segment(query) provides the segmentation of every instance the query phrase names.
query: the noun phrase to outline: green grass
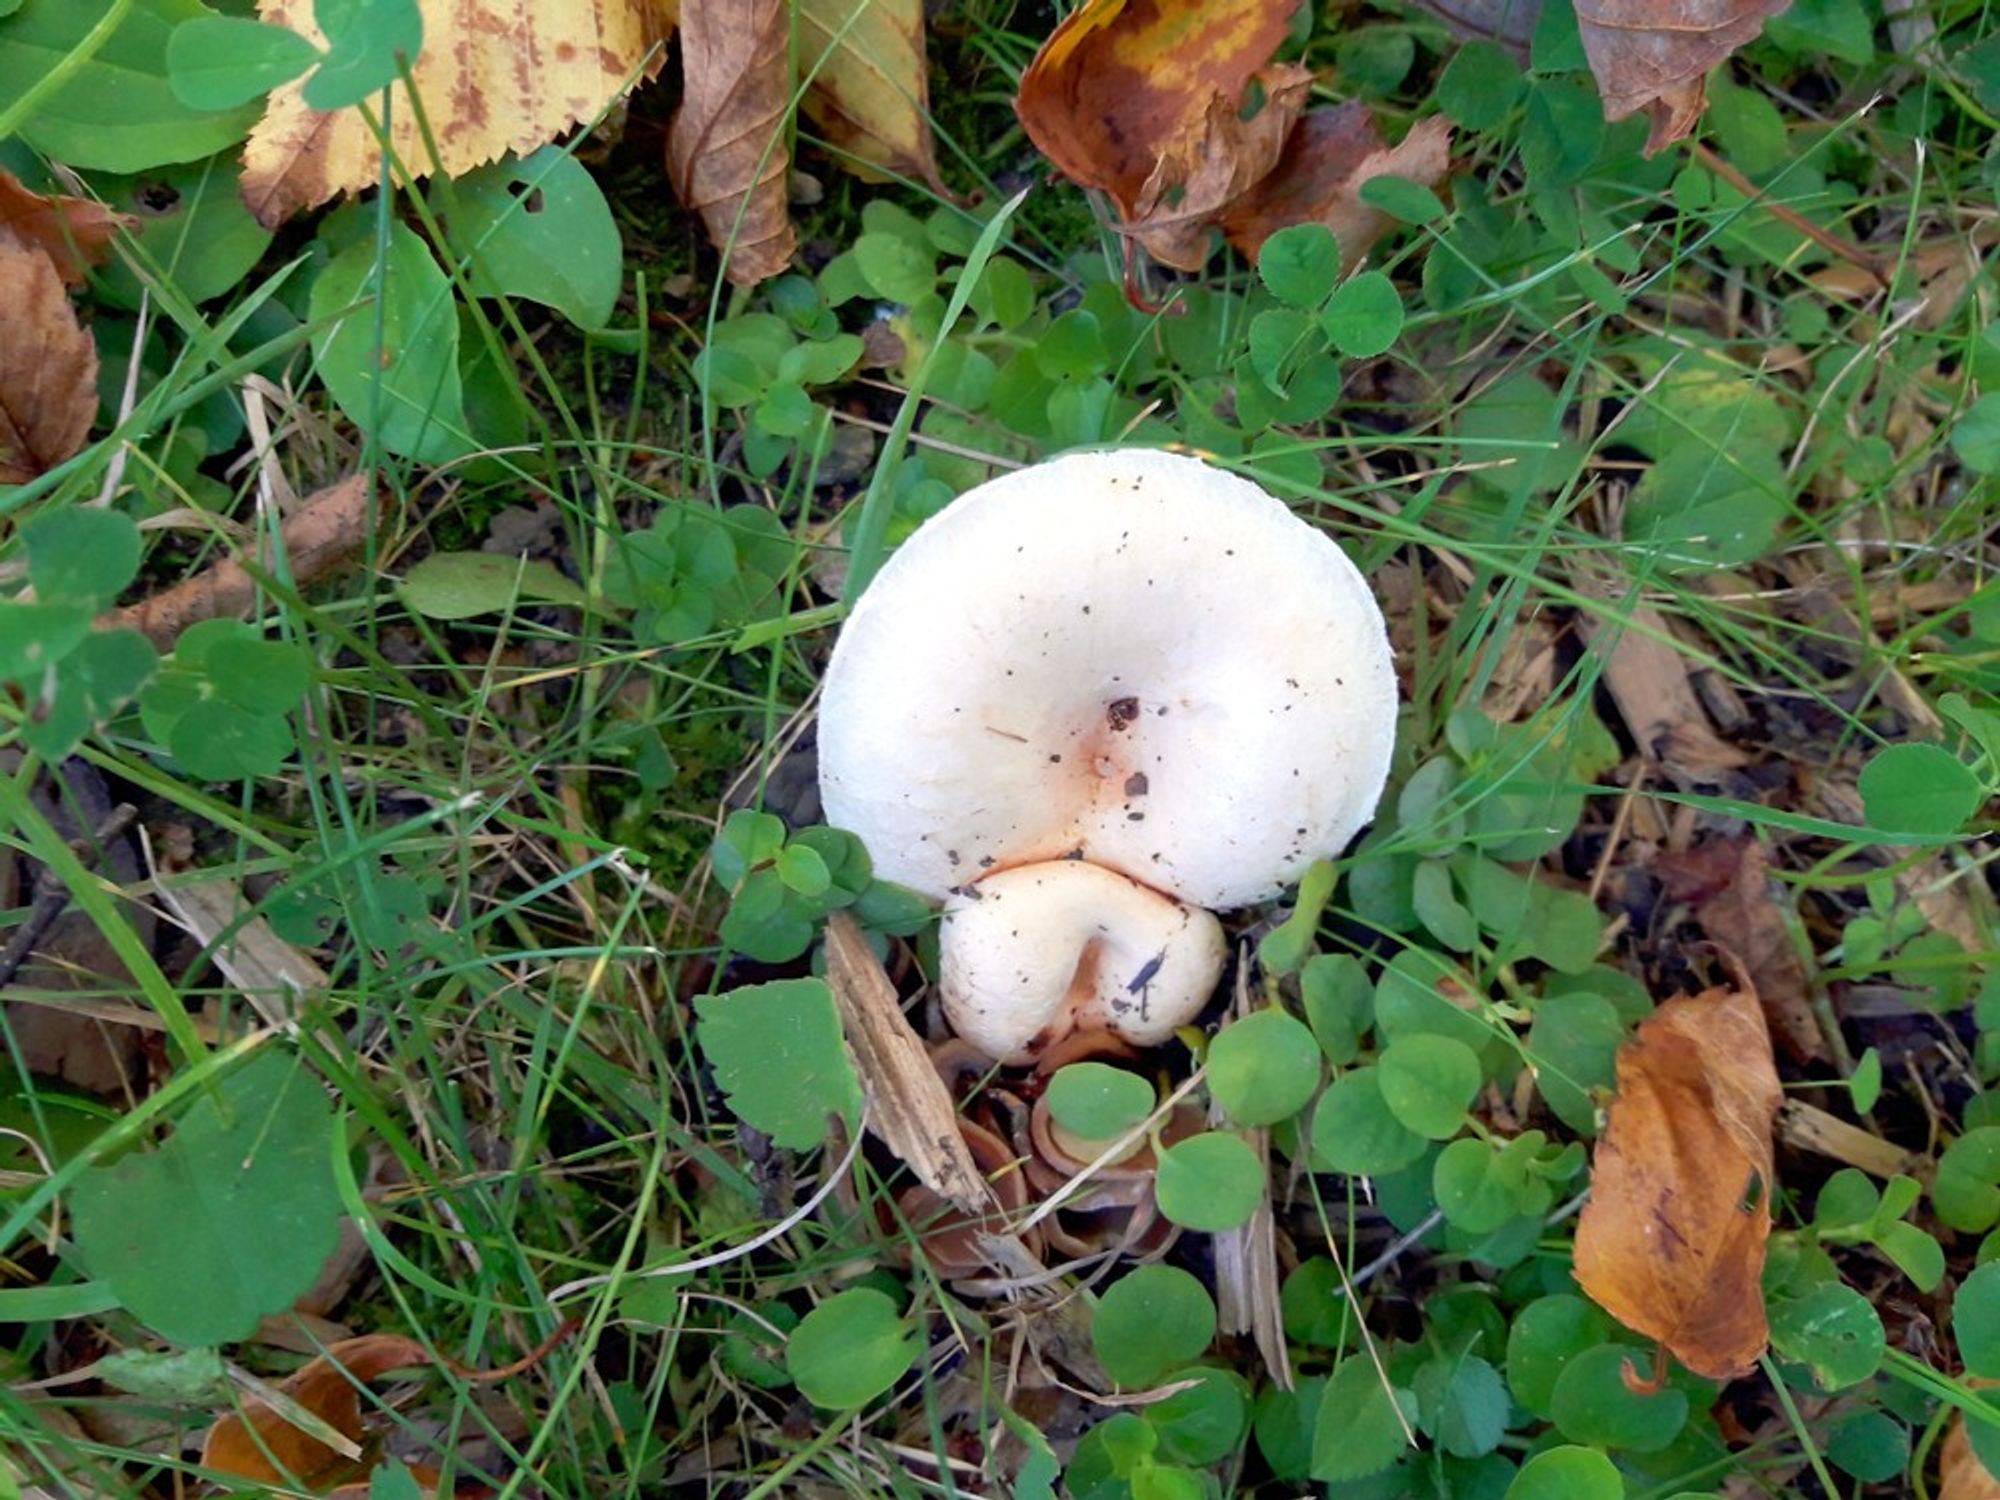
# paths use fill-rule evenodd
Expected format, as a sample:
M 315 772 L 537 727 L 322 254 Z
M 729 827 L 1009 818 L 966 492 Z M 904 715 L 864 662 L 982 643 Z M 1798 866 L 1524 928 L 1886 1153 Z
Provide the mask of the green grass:
M 759 477 L 737 412 L 705 398 L 692 361 L 716 331 L 769 303 L 724 287 L 656 167 L 666 104 L 656 93 L 596 167 L 624 236 L 627 282 L 613 340 L 585 338 L 531 303 L 460 298 L 522 428 L 504 450 L 433 468 L 386 452 L 326 399 L 298 313 L 310 230 L 289 234 L 227 300 L 191 305 L 162 266 L 136 265 L 158 348 L 132 404 L 75 460 L 0 499 L 0 527 L 87 501 L 122 461 L 128 510 L 160 520 L 132 598 L 170 585 L 219 553 L 216 516 L 244 534 L 274 524 L 238 422 L 252 371 L 277 473 L 301 495 L 363 466 L 388 501 L 359 568 L 302 590 L 268 578 L 253 623 L 318 664 L 284 768 L 246 783 L 197 783 L 161 752 L 136 714 L 113 716 L 77 754 L 153 830 L 188 828 L 194 869 L 158 862 L 134 895 L 223 881 L 328 973 L 279 1036 L 191 939 L 146 943 L 59 830 L 21 811 L 44 766 L 29 755 L 4 788 L 5 851 L 47 860 L 130 975 L 101 965 L 69 992 L 152 1018 L 146 1075 L 106 1111 L 0 1064 L 0 1106 L 52 1159 L 0 1142 L 0 1298 L 77 1279 L 57 1203 L 94 1156 L 147 1143 L 245 1047 L 294 1048 L 339 1104 L 336 1181 L 367 1242 L 326 1314 L 352 1333 L 406 1333 L 463 1366 L 495 1367 L 571 1328 L 535 1369 L 489 1389 L 437 1370 L 363 1401 L 392 1446 L 508 1495 L 950 1494 L 1011 1411 L 1064 1440 L 1108 1414 L 1039 1380 L 1045 1330 L 1080 1316 L 1125 1263 L 1100 1254 L 1007 1299 L 962 1298 L 923 1268 L 884 1156 L 778 1153 L 731 1117 L 692 1038 L 691 1002 L 771 971 L 717 951 L 726 902 L 706 855 L 729 809 L 764 805 L 796 828 L 811 783 L 799 751 L 832 629 L 818 570 L 855 542 L 863 494 L 892 543 L 918 519 L 867 477 L 902 463 L 954 490 L 1069 437 L 965 407 L 965 387 L 934 359 L 901 456 L 893 378 L 837 386 L 832 420 L 876 439 L 874 462 L 840 488 L 814 488 L 804 462 Z M 1244 351 L 1256 273 L 1225 249 L 1200 278 L 1165 285 L 1185 314 L 1129 315 L 1104 379 L 1131 408 L 1100 439 L 1175 440 L 1233 461 L 1341 538 L 1385 592 L 1400 633 L 1407 713 L 1383 829 L 1355 854 L 1321 929 L 1321 949 L 1379 959 L 1444 946 L 1355 887 L 1426 854 L 1502 846 L 1519 832 L 1503 795 L 1524 775 L 1589 785 L 1573 834 L 1531 864 L 1566 888 L 1642 863 L 1620 818 L 1639 758 L 1604 684 L 1605 649 L 1649 606 L 1682 656 L 1748 706 L 1732 738 L 1773 776 L 1699 779 L 1651 766 L 1641 789 L 1655 823 L 1764 840 L 1838 1060 L 1895 1040 L 1851 987 L 1972 997 L 1994 958 L 1985 840 L 1906 848 L 1827 797 L 1885 740 L 1938 737 L 1908 707 L 1954 691 L 1992 702 L 1991 484 L 1952 457 L 1951 423 L 2000 366 L 1980 290 L 1913 314 L 1926 249 L 1975 239 L 1993 209 L 1986 126 L 1941 61 L 1847 65 L 1762 44 L 1732 70 L 1784 125 L 1765 191 L 1896 268 L 1892 293 L 1843 301 L 1818 286 L 1833 259 L 1759 208 L 1728 204 L 1681 149 L 1640 164 L 1630 123 L 1568 182 L 1523 155 L 1523 110 L 1463 139 L 1452 214 L 1396 232 L 1370 262 L 1394 277 L 1410 316 L 1388 357 L 1350 364 L 1339 404 L 1246 452 L 1214 412 Z M 196 1485 L 198 1436 L 232 1397 L 59 1380 L 116 1351 L 159 1347 L 127 1313 L 0 1329 L 0 1452 L 46 1495 L 169 1495 Z M 1114 307 L 1119 241 L 1073 188 L 1048 185 L 1007 104 L 1049 16 L 986 0 L 939 18 L 933 43 L 943 170 L 986 214 L 1035 177 L 1002 247 L 1033 276 L 1039 313 Z M 664 503 L 686 498 L 753 503 L 782 521 L 789 554 L 765 609 L 670 642 L 645 639 L 601 587 L 617 547 Z M 859 1422 L 828 1421 L 784 1383 L 773 1322 L 855 1284 L 889 1286 L 926 1320 L 927 1352 Z M 1432 1231 L 1359 1286 L 1376 1339 L 1438 1343 L 1561 1278 L 1577 1180 L 1519 1260 L 1498 1269 Z M 504 508 L 551 506 L 549 554 L 590 591 L 581 608 L 520 605 L 451 623 L 413 614 L 393 580 L 427 552 L 475 549 Z M 1866 1127 L 1917 1152 L 1993 1118 L 1984 1010 L 1975 1022 L 1933 1021 Z M 1828 1408 L 1801 1409 L 1771 1366 L 1756 1439 L 1730 1453 L 1694 1437 L 1630 1475 L 1634 1496 L 1719 1487 L 1733 1467 L 1778 1493 L 1825 1472 Z M 1279 1218 L 1296 1259 L 1329 1254 L 1351 1278 L 1423 1213 L 1344 1178 L 1278 1172 Z M 1674 483 L 1755 496 L 1773 532 L 1712 568 L 1675 565 L 1673 496 L 1645 492 L 1647 472 L 1698 449 Z M 1661 997 L 1708 970 L 1671 911 L 1609 893 L 1606 961 Z M 1842 945 L 1874 884 L 1884 912 L 1961 896 L 1979 941 L 1859 963 Z M 1490 931 L 1448 962 L 1517 1055 L 1548 975 Z M 1841 1411 L 1887 1409 L 1928 1447 L 1964 1390 L 1915 1343 Z M 1464 769 L 1446 801 L 1399 821 L 1394 795 L 1477 707 L 1503 705 L 1514 736 Z M 1434 21 L 1388 6 L 1322 25 L 1313 60 L 1351 28 L 1413 33 L 1418 61 L 1382 104 L 1393 122 L 1425 109 L 1449 43 Z M 807 150 L 825 197 L 801 212 L 801 242 L 845 249 L 870 202 L 952 212 L 911 189 L 858 184 Z M 296 1366 L 331 1329 L 313 1322 L 285 1341 L 225 1348 L 236 1399 Z M 1781 1164 L 1780 1240 L 1795 1246 L 1828 1163 L 1792 1153 Z M 1291 1494 L 1245 1443 L 1213 1470 L 1221 1493 Z M 960 344 L 999 363 L 1033 349 L 1034 332 L 963 328 Z M 387 244 L 389 199 L 340 210 L 351 237 Z M 173 462 L 177 443 L 204 428 L 228 435 L 197 469 Z M 134 326 L 106 308 L 95 324 L 108 367 Z M 1755 141 L 1756 123 L 1711 128 L 1728 159 Z M 1954 38 L 1990 33 L 1982 12 L 1944 7 Z M 906 996 L 927 946 L 897 942 Z M 1976 1234 L 1947 1245 L 1955 1273 L 1972 1268 Z M 1527 377 L 1537 393 L 1509 406 L 1487 393 Z M 1540 1422 L 1511 1431 L 1501 1452 L 1521 1460 Z M 1405 1494 L 1451 1482 L 1412 1462 Z M 1216 1357 L 1261 1380 L 1241 1340 Z M 1835 1089 L 1846 1065 L 1787 1073 Z M 34 893 L 21 887 L 0 922 L 24 921 Z M 0 702 L 0 748 L 25 713 Z M 1901 87 L 1864 113 L 1893 64 Z M 1886 1276 L 1854 1251 L 1849 1277 Z M 900 313 L 913 350 L 935 340 Z M 1174 1260 L 1204 1266 L 1193 1234 Z

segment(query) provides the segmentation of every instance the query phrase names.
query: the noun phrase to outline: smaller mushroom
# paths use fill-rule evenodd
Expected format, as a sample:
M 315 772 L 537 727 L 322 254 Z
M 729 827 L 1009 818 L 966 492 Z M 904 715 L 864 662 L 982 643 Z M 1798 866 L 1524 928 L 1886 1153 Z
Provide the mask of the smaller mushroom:
M 1359 572 L 1337 544 L 1253 483 L 1191 457 L 1150 450 L 1077 453 L 979 485 L 925 524 L 891 559 L 855 606 L 828 665 L 820 717 L 819 778 L 829 821 L 860 836 L 881 875 L 946 901 L 940 991 L 952 1026 L 995 1058 L 1023 1062 L 1079 1027 L 1104 1026 L 1142 1045 L 1161 1041 L 1202 1009 L 1220 973 L 1225 945 L 1212 911 L 1271 899 L 1317 859 L 1340 852 L 1372 815 L 1388 772 L 1398 694 L 1383 617 Z

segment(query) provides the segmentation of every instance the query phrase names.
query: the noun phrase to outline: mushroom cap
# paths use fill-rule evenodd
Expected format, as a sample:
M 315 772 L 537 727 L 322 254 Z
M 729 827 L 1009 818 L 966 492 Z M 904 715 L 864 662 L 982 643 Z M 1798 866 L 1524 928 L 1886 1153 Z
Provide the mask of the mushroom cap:
M 1216 917 L 1101 866 L 1075 859 L 1022 865 L 991 875 L 948 901 L 941 933 L 940 993 L 946 1017 L 957 1034 L 1001 1062 L 1027 1062 L 1074 1030 L 1108 1029 L 1143 1047 L 1163 1042 L 1201 1011 L 1215 988 L 1227 947 Z
M 1317 858 L 1339 852 L 1374 812 L 1389 766 L 1398 696 L 1384 620 L 1363 578 L 1338 545 L 1255 484 L 1196 459 L 1154 450 L 1073 453 L 973 488 L 921 527 L 884 566 L 845 624 L 826 674 L 819 730 L 820 779 L 828 821 L 861 837 L 881 875 L 939 897 L 996 869 L 1068 856 L 1101 864 L 1205 907 L 1228 908 L 1274 897 Z

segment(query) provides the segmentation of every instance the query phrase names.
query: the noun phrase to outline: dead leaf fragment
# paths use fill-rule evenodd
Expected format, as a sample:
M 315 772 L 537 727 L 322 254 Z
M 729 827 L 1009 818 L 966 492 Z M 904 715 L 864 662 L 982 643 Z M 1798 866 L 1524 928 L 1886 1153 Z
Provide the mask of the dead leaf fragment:
M 54 260 L 42 250 L 8 235 L 0 235 L 0 386 L 0 484 L 24 484 L 81 450 L 98 407 L 96 385 L 98 358 L 92 337 L 80 324 Z
M 724 254 L 724 273 L 733 284 L 750 287 L 783 271 L 797 245 L 785 198 L 789 155 L 783 136 L 791 83 L 788 0 L 685 0 L 681 19 L 684 96 L 668 135 L 667 163 L 670 180 L 683 204 L 701 215 L 712 243 Z
M 851 156 L 850 167 L 867 180 L 901 177 L 921 181 L 942 193 L 929 121 L 923 0 L 798 0 L 796 36 L 798 75 L 808 85 L 801 108 L 833 146 Z
M 1673 897 L 1692 901 L 1695 919 L 1708 936 L 1742 963 L 1754 986 L 1772 1032 L 1790 1055 L 1801 1060 L 1825 1058 L 1826 1044 L 1811 1005 L 1809 976 L 1773 886 L 1762 847 L 1754 837 L 1735 841 L 1712 840 L 1686 852 L 1662 854 L 1653 863 Z
M 375 511 L 370 498 L 380 501 L 381 491 L 372 491 L 367 474 L 357 474 L 308 496 L 280 527 L 280 542 L 294 586 L 304 587 L 362 549 Z M 137 629 L 162 650 L 169 650 L 181 631 L 200 620 L 241 616 L 255 603 L 259 584 L 242 561 L 225 557 L 168 590 L 100 618 L 100 627 Z M 256 563 L 260 571 L 271 571 L 273 560 L 267 551 Z
M 1705 107 L 1705 75 L 1758 35 L 1767 19 L 1787 9 L 1791 0 L 1577 0 L 1575 8 L 1581 41 L 1600 90 L 1606 119 L 1616 121 L 1644 109 L 1652 122 L 1644 153 L 1649 156 L 1689 134 Z
M 1430 188 L 1441 186 L 1450 169 L 1450 124 L 1437 115 L 1417 122 L 1397 146 L 1385 146 L 1365 105 L 1350 102 L 1305 116 L 1270 175 L 1229 205 L 1220 222 L 1232 245 L 1253 260 L 1265 240 L 1278 230 L 1299 223 L 1320 222 L 1335 233 L 1346 269 L 1358 263 L 1393 223 L 1388 216 L 1361 199 L 1361 188 L 1371 179 L 1385 175 L 1405 178 Z
M 453 177 L 510 152 L 522 156 L 600 113 L 629 83 L 652 78 L 664 62 L 664 44 L 673 28 L 673 0 L 420 0 L 425 41 L 413 74 L 437 148 L 437 166 Z M 378 143 L 358 107 L 319 113 L 304 105 L 302 78 L 275 90 L 245 149 L 242 189 L 249 208 L 270 229 L 301 210 L 376 185 L 381 170 Z M 415 177 L 429 175 L 434 166 L 403 85 L 394 86 L 390 138 L 397 158 Z M 258 0 L 259 18 L 294 29 L 322 48 L 325 40 L 313 21 L 313 0 Z
M 1311 75 L 1297 66 L 1269 64 L 1287 34 L 1295 0 L 1092 0 L 1072 13 L 1047 40 L 1023 76 L 1015 109 L 1032 141 L 1072 182 L 1109 193 L 1126 225 L 1164 262 L 1192 270 L 1202 262 L 1206 227 L 1223 205 L 1273 169 L 1304 103 Z M 1242 113 L 1255 84 L 1264 102 L 1246 121 Z
M 40 194 L 31 191 L 12 173 L 0 167 L 0 239 L 9 236 L 46 254 L 67 286 L 83 285 L 88 267 L 102 263 L 113 236 L 120 228 L 131 228 L 134 222 L 129 216 L 117 214 L 88 199 Z
M 933 1193 L 971 1214 L 992 1206 L 993 1201 L 982 1172 L 962 1137 L 955 1106 L 925 1047 L 902 1012 L 895 989 L 850 914 L 834 913 L 827 929 L 827 978 L 868 1099 L 868 1125 Z
M 278 1394 L 329 1426 L 353 1448 L 360 1446 L 365 1427 L 360 1398 L 363 1387 L 393 1371 L 441 1365 L 463 1380 L 487 1384 L 510 1378 L 534 1366 L 572 1330 L 567 1324 L 542 1345 L 511 1365 L 488 1371 L 471 1370 L 436 1355 L 412 1338 L 374 1333 L 333 1344 L 277 1386 Z M 302 1483 L 317 1486 L 332 1480 L 352 1478 L 357 1462 L 288 1420 L 271 1404 L 254 1399 L 215 1422 L 203 1440 L 202 1465 L 213 1471 L 268 1485 Z
M 2000 1480 L 1988 1471 L 1972 1449 L 1963 1414 L 1954 1414 L 1940 1449 L 1938 1500 L 2000 1500 Z
M 1754 993 L 1718 989 L 1669 1000 L 1642 1024 L 1616 1056 L 1617 1092 L 1593 1160 L 1590 1198 L 1578 1222 L 1574 1272 L 1583 1291 L 1625 1326 L 1663 1343 L 1690 1371 L 1714 1379 L 1729 1379 L 1750 1370 L 1769 1342 L 1760 1281 L 1770 1229 L 1774 1162 L 1771 1126 L 1781 1097 L 1769 1037 Z

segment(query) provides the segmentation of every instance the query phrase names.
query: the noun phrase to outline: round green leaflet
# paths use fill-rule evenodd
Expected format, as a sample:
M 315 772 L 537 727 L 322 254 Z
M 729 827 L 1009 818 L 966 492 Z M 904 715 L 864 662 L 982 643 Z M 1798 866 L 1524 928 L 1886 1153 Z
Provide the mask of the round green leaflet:
M 1874 828 L 1933 837 L 1957 832 L 1986 800 L 1987 788 L 1957 756 L 1934 744 L 1897 744 L 1878 752 L 1863 769 L 1859 784 L 1868 821 Z
M 1314 1112 L 1311 1140 L 1315 1165 L 1354 1175 L 1371 1175 L 1392 1172 L 1412 1163 L 1425 1152 L 1425 1139 L 1403 1125 L 1390 1110 L 1380 1087 L 1379 1068 L 1363 1067 L 1335 1081 L 1322 1096 Z
M 1565 1446 L 1547 1450 L 1528 1459 L 1506 1492 L 1505 1500 L 1623 1500 L 1625 1488 L 1617 1469 L 1604 1454 L 1585 1447 Z
M 1604 1343 L 1575 1356 L 1556 1378 L 1551 1400 L 1552 1418 L 1560 1433 L 1578 1442 L 1645 1453 L 1657 1451 L 1671 1443 L 1686 1424 L 1690 1407 L 1685 1393 L 1671 1385 L 1651 1394 L 1633 1391 L 1621 1373 L 1628 1360 L 1636 1367 L 1646 1363 L 1647 1355 L 1632 1346 Z
M 1289 226 L 1269 236 L 1258 251 L 1257 273 L 1273 296 L 1294 308 L 1316 307 L 1331 290 L 1340 268 L 1340 251 L 1332 230 L 1315 222 Z
M 785 1364 L 799 1390 L 818 1406 L 841 1411 L 861 1406 L 889 1390 L 912 1365 L 921 1349 L 908 1325 L 898 1314 L 893 1300 L 875 1288 L 858 1288 L 833 1295 L 803 1318 L 786 1343 Z
M 1834 1282 L 1818 1286 L 1804 1296 L 1778 1303 L 1769 1310 L 1771 1345 L 1783 1359 L 1807 1365 L 1823 1390 L 1839 1390 L 1862 1382 L 1880 1367 L 1885 1353 L 1885 1336 L 1879 1315 L 1867 1298 L 1845 1284 Z
M 1370 358 L 1388 351 L 1402 330 L 1405 315 L 1401 299 L 1391 279 L 1382 272 L 1370 270 L 1357 273 L 1340 286 L 1328 302 L 1320 323 L 1323 331 L 1341 353 L 1354 358 Z
M 1159 1434 L 1158 1451 L 1162 1458 L 1178 1464 L 1204 1466 L 1218 1462 L 1234 1451 L 1248 1426 L 1250 1407 L 1249 1386 L 1242 1376 L 1229 1369 L 1198 1367 L 1181 1372 L 1175 1379 L 1191 1379 L 1197 1383 L 1145 1408 L 1145 1419 Z
M 1214 1130 L 1182 1140 L 1159 1155 L 1156 1194 L 1161 1212 L 1174 1223 L 1204 1232 L 1220 1232 L 1246 1223 L 1262 1200 L 1266 1189 L 1266 1172 L 1257 1155 L 1235 1134 Z
M 1124 1134 L 1150 1113 L 1156 1103 L 1154 1088 L 1135 1073 L 1094 1061 L 1066 1065 L 1055 1072 L 1045 1096 L 1055 1123 L 1084 1141 L 1110 1141 Z
M 1320 1080 L 1319 1050 L 1311 1031 L 1301 1022 L 1281 1010 L 1269 1009 L 1250 1014 L 1224 1028 L 1211 1043 L 1208 1055 L 1208 1087 L 1234 1123 L 1250 1126 L 1270 1125 L 1296 1114 L 1310 1099 Z
M 1390 1043 L 1378 1061 L 1379 1084 L 1384 1101 L 1401 1125 L 1429 1139 L 1444 1140 L 1456 1135 L 1463 1125 L 1465 1113 L 1481 1084 L 1481 1064 L 1472 1049 L 1451 1037 L 1420 1033 Z
M 1138 1268 L 1109 1287 L 1100 1300 L 1092 1318 L 1092 1344 L 1107 1374 L 1122 1385 L 1138 1388 L 1153 1385 L 1176 1366 L 1192 1361 L 1207 1349 L 1217 1328 L 1214 1304 L 1200 1282 L 1188 1272 L 1172 1267 L 1155 1265 Z
M 1960 1284 L 1952 1305 L 1952 1328 L 1968 1373 L 1984 1379 L 2000 1378 L 2000 1262 L 1990 1261 L 1976 1269 Z

